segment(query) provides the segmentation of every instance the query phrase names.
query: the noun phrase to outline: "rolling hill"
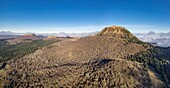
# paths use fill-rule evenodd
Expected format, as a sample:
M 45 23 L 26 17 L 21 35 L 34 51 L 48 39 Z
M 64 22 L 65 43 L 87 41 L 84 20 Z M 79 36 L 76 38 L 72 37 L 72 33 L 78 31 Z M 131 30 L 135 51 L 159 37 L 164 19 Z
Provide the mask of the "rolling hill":
M 169 60 L 170 56 L 169 55 L 169 49 L 159 48 L 161 47 L 155 47 L 147 43 L 141 41 L 137 38 L 130 32 L 126 28 L 118 26 L 105 27 L 101 32 L 94 35 L 76 39 L 71 39 L 64 41 L 58 42 L 42 48 L 33 53 L 29 54 L 17 59 L 12 59 L 2 65 L 0 71 L 2 80 L 1 84 L 6 87 L 55 87 L 57 88 L 62 87 L 97 88 L 108 88 L 106 87 L 113 88 L 113 87 L 120 88 L 135 88 L 152 87 L 154 88 L 169 87 L 170 77 L 168 73 L 169 71 L 168 69 L 170 65 Z

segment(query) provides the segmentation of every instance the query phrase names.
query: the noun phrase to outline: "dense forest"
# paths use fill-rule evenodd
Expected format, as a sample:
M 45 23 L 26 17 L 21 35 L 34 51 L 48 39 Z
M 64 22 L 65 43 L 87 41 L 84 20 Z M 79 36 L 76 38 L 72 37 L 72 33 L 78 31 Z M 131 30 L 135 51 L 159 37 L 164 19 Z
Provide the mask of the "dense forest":
M 14 59 L 19 58 L 27 54 L 29 54 L 35 52 L 35 51 L 43 46 L 45 46 L 49 45 L 53 43 L 59 42 L 61 40 L 36 40 L 29 42 L 25 43 L 15 44 L 11 45 L 6 42 L 5 40 L 1 40 L 0 43 L 0 63 L 6 61 L 11 60 L 9 59 Z

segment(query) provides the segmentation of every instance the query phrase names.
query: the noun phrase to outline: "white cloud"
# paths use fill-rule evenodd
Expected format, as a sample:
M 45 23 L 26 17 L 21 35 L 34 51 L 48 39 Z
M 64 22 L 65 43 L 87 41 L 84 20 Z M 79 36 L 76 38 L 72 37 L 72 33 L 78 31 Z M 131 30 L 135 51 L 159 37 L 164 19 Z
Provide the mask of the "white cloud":
M 33 27 L 25 27 L 11 28 L 13 27 L 9 28 L 2 27 L 1 26 L 0 31 L 7 31 L 22 32 L 30 32 L 45 33 L 57 33 L 61 32 L 72 33 L 76 33 L 89 32 L 93 32 L 102 30 L 104 27 L 109 26 L 113 26 L 109 24 L 107 25 L 88 25 L 78 26 L 74 26 L 58 27 L 40 27 L 42 26 L 38 27 L 39 26 Z M 149 31 L 162 32 L 166 32 L 168 31 L 164 31 L 168 29 L 160 27 L 159 26 L 147 25 L 137 25 L 133 24 L 135 25 L 123 24 L 115 24 L 117 25 L 125 27 L 130 31 L 134 33 L 149 32 Z

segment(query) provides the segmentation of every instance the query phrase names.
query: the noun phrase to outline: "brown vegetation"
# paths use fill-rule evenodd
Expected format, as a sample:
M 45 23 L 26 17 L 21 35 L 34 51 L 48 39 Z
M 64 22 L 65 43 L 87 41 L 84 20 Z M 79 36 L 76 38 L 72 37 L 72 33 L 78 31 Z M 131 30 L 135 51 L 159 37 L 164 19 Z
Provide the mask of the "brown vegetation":
M 139 40 L 123 27 L 106 27 L 103 31 L 96 35 L 78 39 L 75 41 L 66 41 L 50 45 L 38 50 L 34 53 L 25 56 L 19 59 L 14 59 L 9 61 L 8 63 L 10 66 L 10 70 L 7 70 L 6 77 L 3 78 L 5 87 L 10 87 L 56 87 L 56 88 L 63 87 L 73 87 L 73 88 L 77 87 L 96 88 L 96 87 L 101 88 L 108 88 L 106 87 L 114 88 L 112 87 L 121 88 L 134 88 L 149 87 L 153 87 L 152 78 L 151 80 L 150 75 L 142 62 L 141 63 L 134 61 L 128 61 L 126 57 L 135 55 L 141 52 L 145 52 L 154 47 L 151 46 L 151 45 L 144 43 Z M 160 78 L 156 80 L 161 81 Z M 163 87 L 164 85 L 160 86 Z

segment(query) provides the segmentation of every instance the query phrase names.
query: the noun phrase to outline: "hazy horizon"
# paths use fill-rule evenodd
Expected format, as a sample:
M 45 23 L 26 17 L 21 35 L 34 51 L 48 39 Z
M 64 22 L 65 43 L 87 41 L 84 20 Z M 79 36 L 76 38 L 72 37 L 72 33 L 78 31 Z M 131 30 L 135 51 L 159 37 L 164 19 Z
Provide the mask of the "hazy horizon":
M 113 25 L 103 25 L 101 26 L 87 26 L 71 27 L 65 27 L 53 28 L 47 29 L 49 28 L 42 28 L 38 30 L 40 31 L 33 31 L 36 29 L 32 29 L 32 32 L 30 28 L 26 29 L 29 31 L 22 30 L 18 31 L 19 30 L 9 30 L 11 29 L 5 30 L 0 30 L 0 32 L 3 31 L 8 32 L 6 31 L 17 33 L 63 33 L 61 32 L 68 33 L 84 33 L 97 32 L 101 31 L 103 28 L 111 26 L 115 26 Z M 118 26 L 122 26 L 128 29 L 130 32 L 135 33 L 146 33 L 150 32 L 161 33 L 166 33 L 170 32 L 170 30 L 158 30 L 160 28 L 156 27 L 159 28 L 154 30 L 150 30 L 142 31 L 148 28 L 151 29 L 151 26 L 144 26 L 136 25 L 138 26 L 126 25 L 115 25 Z M 77 29 L 81 29 L 85 31 L 73 31 Z M 136 31 L 137 30 L 134 29 L 141 29 Z M 49 30 L 54 30 L 52 31 L 47 31 Z
M 17 31 L 13 30 L 15 31 L 11 30 L 12 31 L 6 30 L 0 30 L 0 32 L 6 32 L 19 33 L 29 33 L 27 34 L 31 33 L 29 34 L 34 33 L 40 34 L 43 33 L 41 34 L 50 33 L 48 34 L 52 33 L 50 34 L 55 33 L 77 33 L 75 34 L 84 33 L 88 33 L 99 32 L 103 29 L 99 30 L 93 31 L 86 31 L 82 32 L 84 31 L 80 32 L 69 32 L 65 31 L 67 32 L 62 31 L 56 32 L 41 32 L 27 31 Z M 135 32 L 129 31 L 132 33 L 147 33 L 151 32 L 158 33 L 170 33 L 170 31 L 164 31 L 160 32 L 154 31 L 150 30 L 152 31 L 139 32 Z

